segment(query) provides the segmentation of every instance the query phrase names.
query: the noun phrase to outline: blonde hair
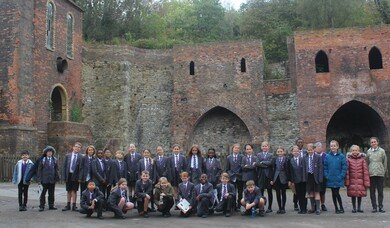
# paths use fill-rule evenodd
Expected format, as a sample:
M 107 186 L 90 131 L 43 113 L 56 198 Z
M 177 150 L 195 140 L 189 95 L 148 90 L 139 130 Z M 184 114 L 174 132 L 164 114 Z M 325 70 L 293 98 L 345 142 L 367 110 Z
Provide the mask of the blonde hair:
M 353 148 L 357 148 L 357 149 L 360 153 L 360 147 L 357 145 L 352 145 L 350 148 L 350 152 L 352 152 Z
M 255 186 L 255 182 L 252 180 L 248 180 L 246 183 L 247 188 L 248 187 L 251 186 Z
M 122 154 L 123 157 L 124 155 L 124 151 L 120 150 L 119 150 L 115 152 L 115 154 L 119 154 L 117 153 Z
M 339 147 L 339 145 L 338 141 L 334 140 L 330 141 L 330 144 L 334 143 L 338 146 L 336 147 Z
M 228 173 L 224 172 L 221 174 L 221 178 L 224 178 L 222 177 L 229 179 L 230 179 L 230 177 Z

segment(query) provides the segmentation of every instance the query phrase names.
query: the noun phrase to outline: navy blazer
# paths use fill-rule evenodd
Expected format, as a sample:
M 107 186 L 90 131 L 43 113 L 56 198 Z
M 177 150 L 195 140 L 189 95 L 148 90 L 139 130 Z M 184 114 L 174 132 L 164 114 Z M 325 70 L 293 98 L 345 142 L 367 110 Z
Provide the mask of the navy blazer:
M 166 156 L 162 156 L 161 160 L 159 160 L 159 156 L 157 154 L 155 158 L 154 157 L 155 169 L 155 178 L 157 182 L 161 177 L 166 177 L 169 181 L 171 180 L 170 173 L 170 163 L 169 165 L 170 159 Z
M 259 152 L 257 155 L 258 159 L 258 163 L 257 166 L 259 169 L 258 173 L 259 179 L 263 178 L 262 175 L 267 178 L 272 180 L 272 171 L 271 169 L 273 168 L 274 156 L 273 157 L 272 153 L 268 152 L 264 155 L 264 153 L 263 152 Z
M 208 157 L 206 160 L 205 158 L 205 173 L 206 173 L 208 177 L 208 181 L 215 187 L 219 181 L 220 176 L 222 172 L 221 164 L 219 159 L 215 158 L 211 160 L 213 161 L 211 163 Z
M 296 184 L 299 183 L 306 182 L 305 174 L 304 171 L 306 168 L 306 164 L 301 156 L 297 156 L 299 165 L 298 166 L 295 160 L 295 157 L 292 157 L 289 161 L 289 172 L 287 173 L 288 175 L 288 180 Z
M 112 184 L 116 184 L 119 180 L 121 178 L 127 178 L 127 164 L 124 160 L 120 162 L 122 163 L 121 164 L 122 170 L 120 169 L 119 160 L 113 160 L 111 165 L 111 169 L 110 176 L 111 174 L 110 183 Z
M 137 173 L 138 175 L 138 179 L 141 179 L 142 171 L 146 171 L 145 170 L 149 172 L 149 178 L 154 184 L 155 180 L 155 164 L 152 158 L 149 158 L 149 167 L 146 168 L 145 165 L 144 158 L 141 158 L 138 162 L 138 169 Z
M 131 154 L 129 153 L 125 155 L 124 161 L 127 163 L 128 173 L 127 177 L 129 182 L 135 182 L 138 178 L 138 172 L 137 174 L 138 168 L 138 162 L 142 157 L 139 153 L 135 152 L 134 154 L 134 158 L 132 161 L 131 156 Z
M 214 202 L 214 191 L 213 187 L 211 183 L 207 182 L 208 183 L 205 183 L 202 189 L 202 191 L 200 191 L 201 185 L 201 183 L 195 186 L 194 191 L 194 199 L 196 202 L 196 198 L 199 196 L 200 198 L 204 198 L 205 197 L 209 199 L 211 204 L 212 203 Z
M 113 208 L 117 208 L 120 201 L 122 197 L 121 194 L 121 189 L 118 187 L 113 189 L 109 196 L 108 201 L 109 206 Z M 125 190 L 125 196 L 126 202 L 129 202 L 128 193 L 127 195 L 127 190 Z
M 110 158 L 106 160 L 104 157 L 103 161 L 105 162 L 105 170 L 108 184 L 111 184 L 113 182 L 112 177 L 112 173 L 111 175 L 113 162 L 114 160 Z
M 316 153 L 314 153 L 313 156 L 313 171 L 314 179 L 317 184 L 319 184 L 323 182 L 323 163 L 321 155 L 319 155 Z M 303 170 L 304 174 L 303 173 L 306 182 L 307 181 L 309 165 L 309 155 L 308 155 L 304 157 L 305 169 Z
M 282 162 L 280 165 L 279 161 L 279 157 L 276 157 L 274 161 L 273 167 L 271 170 L 270 168 L 271 172 L 272 181 L 275 182 L 279 176 L 280 183 L 283 184 L 287 184 L 288 180 L 288 175 L 287 173 L 289 169 L 288 165 L 289 161 L 289 160 L 286 156 L 282 157 Z
M 92 178 L 94 182 L 98 185 L 104 184 L 102 183 L 105 182 L 107 183 L 106 169 L 106 165 L 103 159 L 101 159 L 103 164 L 103 170 L 102 168 L 98 158 L 96 158 L 92 163 Z
M 204 159 L 202 156 L 198 156 L 198 162 L 197 166 L 198 168 L 194 170 L 191 167 L 191 163 L 192 155 L 189 157 L 187 157 L 187 172 L 189 173 L 191 181 L 192 182 L 195 184 L 199 183 L 200 176 L 205 172 L 205 164 Z
M 174 154 L 172 154 L 169 158 L 169 170 L 171 171 L 171 175 L 173 178 L 175 171 L 178 171 L 179 174 L 184 171 L 187 171 L 187 164 L 186 159 L 183 155 L 179 154 L 179 160 L 177 165 L 179 166 L 176 169 L 175 166 Z
M 82 192 L 80 201 L 80 205 L 83 209 L 87 210 L 90 208 L 88 208 L 92 203 L 92 201 L 96 199 L 96 201 L 102 200 L 103 199 L 104 201 L 104 196 L 102 192 L 100 191 L 98 187 L 96 187 L 92 193 L 92 199 L 91 201 L 90 195 L 90 191 L 87 189 Z
M 95 158 L 92 156 L 90 159 L 88 155 L 84 155 L 81 160 L 81 174 L 79 178 L 79 180 L 83 182 L 87 181 L 88 173 L 91 180 L 92 178 L 92 162 Z
M 43 184 L 55 184 L 60 179 L 59 174 L 58 162 L 56 158 L 52 157 L 52 161 L 50 165 L 47 156 L 46 158 L 45 156 L 39 164 L 37 172 L 37 182 L 41 182 Z
M 232 196 L 233 199 L 237 198 L 236 197 L 236 190 L 233 184 L 229 183 L 227 183 L 227 193 Z M 217 185 L 217 188 L 216 186 L 218 200 L 222 199 L 221 198 L 223 189 L 222 188 L 223 184 L 221 183 Z
M 70 172 L 70 169 L 72 152 L 70 153 L 69 153 L 65 156 L 63 165 L 62 176 L 63 179 L 66 183 L 68 180 L 68 176 Z M 81 163 L 82 155 L 78 153 L 76 155 L 76 161 L 75 169 L 73 173 L 72 178 L 70 181 L 79 181 L 81 172 Z
M 251 155 L 251 162 L 249 165 L 249 159 L 247 155 L 243 156 L 241 164 L 242 170 L 242 181 L 247 182 L 245 181 L 251 180 L 256 181 L 256 164 L 258 163 L 258 159 L 255 155 Z
M 244 195 L 244 201 L 249 204 L 254 202 L 256 205 L 258 204 L 261 197 L 263 197 L 262 193 L 261 195 L 261 189 L 256 186 L 253 192 L 251 194 L 246 188 L 243 193 Z
M 187 182 L 187 187 L 184 186 L 184 183 L 180 183 L 178 187 L 178 194 L 179 198 L 181 198 L 186 199 L 192 206 L 194 202 L 194 193 L 195 185 L 193 183 L 189 182 Z
M 242 154 L 238 154 L 237 156 L 237 160 L 235 162 L 234 157 L 234 155 L 232 154 L 227 157 L 226 168 L 226 172 L 229 174 L 231 183 L 232 182 L 234 182 L 242 180 L 242 169 L 241 165 L 243 156 Z
M 142 182 L 142 180 L 137 180 L 135 188 L 135 196 L 138 200 L 142 200 L 146 195 L 147 194 L 151 197 L 153 197 L 153 184 L 151 180 L 149 180 L 145 183 Z

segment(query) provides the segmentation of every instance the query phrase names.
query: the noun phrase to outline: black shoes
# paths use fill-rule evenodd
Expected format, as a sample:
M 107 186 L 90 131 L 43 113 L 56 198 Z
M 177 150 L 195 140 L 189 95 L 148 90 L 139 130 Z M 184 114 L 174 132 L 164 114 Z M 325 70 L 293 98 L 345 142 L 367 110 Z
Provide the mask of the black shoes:
M 45 211 L 44 210 L 44 208 L 43 207 L 39 207 L 39 212 Z
M 384 213 L 385 213 L 385 209 L 384 211 L 382 207 L 379 207 L 379 212 Z
M 274 211 L 272 209 L 268 209 L 267 208 L 266 213 L 272 213 Z
M 27 211 L 27 207 L 24 205 L 23 205 L 19 207 L 19 211 Z
M 49 210 L 56 210 L 58 209 L 54 206 L 49 206 Z
M 325 205 L 323 203 L 321 206 L 321 210 L 323 211 L 327 211 L 327 209 Z

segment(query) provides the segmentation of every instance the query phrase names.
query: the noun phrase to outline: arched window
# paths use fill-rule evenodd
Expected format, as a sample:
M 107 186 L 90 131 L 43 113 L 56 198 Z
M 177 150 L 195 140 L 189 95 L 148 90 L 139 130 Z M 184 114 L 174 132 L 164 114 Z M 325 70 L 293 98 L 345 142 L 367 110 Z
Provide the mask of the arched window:
M 67 40 L 66 44 L 67 56 L 69 57 L 73 57 L 73 18 L 71 14 L 68 14 L 67 17 Z
M 246 72 L 246 62 L 245 58 L 242 58 L 241 61 L 241 72 Z
M 369 54 L 369 65 L 370 69 L 383 69 L 382 56 L 381 52 L 380 51 L 377 47 L 374 46 L 370 51 Z
M 54 18 L 55 8 L 53 3 L 52 2 L 48 2 L 47 4 L 46 23 L 46 47 L 50 49 L 54 49 Z
M 192 60 L 190 63 L 190 75 L 195 75 L 195 64 Z
M 324 51 L 320 50 L 316 55 L 315 62 L 316 69 L 316 73 L 322 73 L 329 72 L 329 63 L 327 55 Z

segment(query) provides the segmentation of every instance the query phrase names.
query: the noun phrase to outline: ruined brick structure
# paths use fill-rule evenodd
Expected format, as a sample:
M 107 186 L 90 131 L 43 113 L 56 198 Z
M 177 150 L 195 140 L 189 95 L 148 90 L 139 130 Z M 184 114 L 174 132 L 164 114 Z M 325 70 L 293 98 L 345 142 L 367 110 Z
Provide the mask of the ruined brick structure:
M 77 128 L 80 124 L 68 122 L 72 108 L 81 103 L 81 83 L 82 61 L 81 57 L 82 43 L 82 10 L 70 0 L 36 0 L 32 1 L 18 0 L 5 0 L 0 3 L 2 35 L 0 67 L 1 72 L 0 79 L 0 153 L 14 153 L 22 149 L 28 149 L 36 153 L 45 145 L 50 143 L 63 152 L 68 149 L 68 144 L 75 140 L 88 141 L 92 139 L 88 126 L 83 125 L 81 130 L 74 134 L 63 134 L 58 129 L 64 130 Z

